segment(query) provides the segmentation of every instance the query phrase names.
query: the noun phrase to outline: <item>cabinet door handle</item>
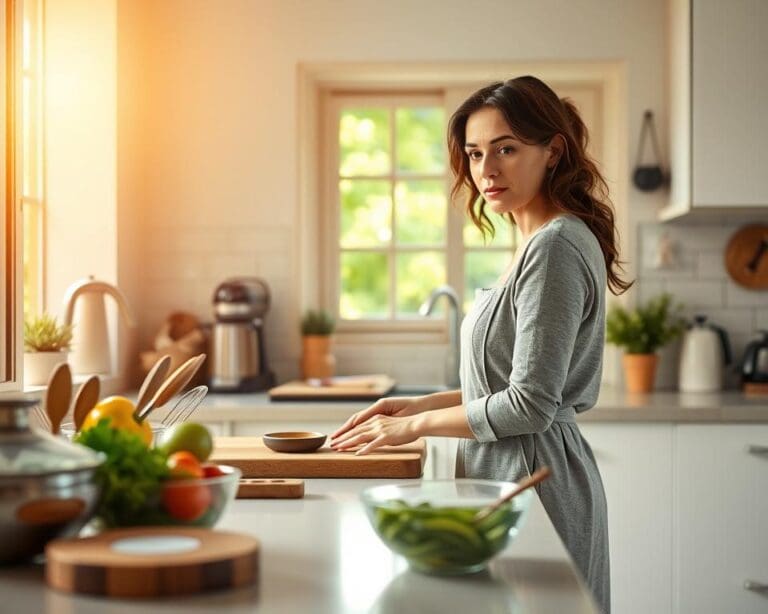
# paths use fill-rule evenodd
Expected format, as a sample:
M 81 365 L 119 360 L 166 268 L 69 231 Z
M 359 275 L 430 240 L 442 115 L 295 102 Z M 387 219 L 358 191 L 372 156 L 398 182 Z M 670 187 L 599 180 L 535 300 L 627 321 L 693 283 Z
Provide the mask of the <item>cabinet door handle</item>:
M 754 581 L 750 580 L 745 580 L 743 585 L 745 589 L 756 592 L 761 593 L 768 593 L 768 584 Z
M 756 455 L 768 455 L 768 446 L 756 445 L 749 445 L 747 449 L 748 453 Z

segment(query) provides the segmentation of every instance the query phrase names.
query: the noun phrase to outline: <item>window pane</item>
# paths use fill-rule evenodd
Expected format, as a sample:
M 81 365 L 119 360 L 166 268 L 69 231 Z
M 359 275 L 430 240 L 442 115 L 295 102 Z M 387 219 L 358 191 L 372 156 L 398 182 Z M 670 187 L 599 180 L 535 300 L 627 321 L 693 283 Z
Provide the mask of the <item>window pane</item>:
M 416 108 L 400 108 L 396 110 L 397 141 L 397 167 L 400 172 L 440 173 L 445 170 L 446 152 L 444 141 L 445 124 L 444 109 L 440 107 L 418 107 Z
M 341 176 L 368 175 L 379 175 L 391 173 L 390 128 L 389 110 L 385 108 L 373 109 L 346 109 L 341 112 L 339 132 L 340 156 L 340 165 L 339 172 Z
M 396 183 L 395 190 L 396 214 L 396 243 L 400 245 L 445 245 L 447 224 L 445 185 L 443 181 L 423 180 L 425 181 L 400 181 Z
M 339 185 L 339 190 L 341 201 L 341 225 L 340 242 L 342 247 L 372 247 L 388 244 L 391 238 L 391 216 L 392 202 L 390 182 L 379 180 L 340 180 Z
M 471 219 L 467 215 L 465 222 L 463 233 L 464 245 L 467 247 L 502 247 L 509 246 L 511 249 L 516 244 L 517 228 L 511 224 L 508 220 L 497 215 L 491 213 L 490 218 L 495 230 L 495 234 L 492 239 L 488 233 L 484 244 L 483 237 L 479 229 L 473 224 Z
M 397 316 L 404 316 L 409 317 L 418 316 L 418 310 L 420 306 L 428 297 L 431 291 L 438 286 L 446 283 L 446 268 L 444 252 L 434 251 L 422 252 L 402 253 L 397 255 L 397 300 L 396 304 Z
M 341 269 L 340 273 L 341 287 L 339 308 L 340 316 L 344 319 L 385 318 L 389 317 L 389 267 L 386 253 L 354 252 L 341 252 Z
M 468 251 L 465 255 L 465 285 L 464 308 L 467 313 L 474 300 L 475 289 L 486 288 L 494 285 L 511 261 L 512 253 L 504 251 Z

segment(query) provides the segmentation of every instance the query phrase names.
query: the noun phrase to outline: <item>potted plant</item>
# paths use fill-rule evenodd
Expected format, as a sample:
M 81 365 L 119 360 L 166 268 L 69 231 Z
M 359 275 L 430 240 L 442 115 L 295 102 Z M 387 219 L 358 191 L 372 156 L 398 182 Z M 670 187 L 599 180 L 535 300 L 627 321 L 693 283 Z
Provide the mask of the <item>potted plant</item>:
M 649 392 L 653 389 L 658 359 L 657 350 L 679 336 L 684 329 L 684 320 L 681 314 L 682 306 L 673 306 L 671 294 L 664 293 L 640 306 L 629 311 L 619 306 L 612 307 L 608 314 L 606 324 L 606 338 L 609 343 L 624 348 L 623 363 L 626 386 L 629 392 Z
M 329 313 L 323 310 L 308 310 L 303 317 L 301 323 L 302 344 L 301 373 L 303 379 L 316 378 L 326 380 L 332 377 L 335 372 L 336 361 L 331 351 L 332 345 L 332 334 L 335 328 L 335 321 Z
M 24 323 L 24 385 L 44 385 L 53 369 L 58 363 L 66 362 L 72 339 L 72 325 L 63 324 L 59 325 L 55 317 L 45 313 L 41 315 L 27 318 Z

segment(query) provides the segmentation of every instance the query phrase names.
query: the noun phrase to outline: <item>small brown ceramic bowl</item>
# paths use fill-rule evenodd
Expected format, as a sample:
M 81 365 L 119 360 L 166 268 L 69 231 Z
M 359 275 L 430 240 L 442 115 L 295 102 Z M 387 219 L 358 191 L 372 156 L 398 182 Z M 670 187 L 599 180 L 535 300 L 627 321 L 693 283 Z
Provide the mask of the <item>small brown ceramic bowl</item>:
M 327 436 L 323 434 L 315 432 L 275 432 L 263 435 L 263 441 L 266 446 L 271 449 L 278 452 L 294 453 L 299 452 L 311 452 L 316 450 L 322 446 L 325 441 Z

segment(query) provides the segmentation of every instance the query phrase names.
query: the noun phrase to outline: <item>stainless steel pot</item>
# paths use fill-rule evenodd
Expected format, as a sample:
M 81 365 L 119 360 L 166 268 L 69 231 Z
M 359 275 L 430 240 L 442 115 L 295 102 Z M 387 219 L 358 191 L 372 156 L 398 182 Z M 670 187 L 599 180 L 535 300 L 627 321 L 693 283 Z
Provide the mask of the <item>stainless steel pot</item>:
M 40 401 L 23 395 L 0 395 L 0 564 L 18 562 L 42 552 L 47 542 L 55 538 L 76 534 L 91 517 L 99 495 L 99 487 L 95 479 L 95 470 L 103 461 L 103 456 L 86 448 L 30 427 L 27 412 Z

